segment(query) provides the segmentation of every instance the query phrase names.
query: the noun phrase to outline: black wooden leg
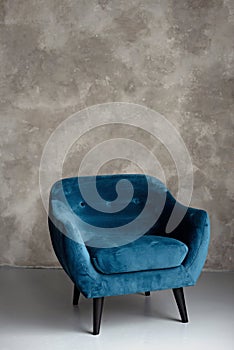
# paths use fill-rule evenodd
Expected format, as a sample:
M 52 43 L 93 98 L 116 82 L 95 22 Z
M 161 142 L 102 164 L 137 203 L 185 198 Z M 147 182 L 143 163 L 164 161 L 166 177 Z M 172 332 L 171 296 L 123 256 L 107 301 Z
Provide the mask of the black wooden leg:
M 146 291 L 145 294 L 145 296 L 150 296 L 150 291 Z
M 93 298 L 93 335 L 98 335 L 100 331 L 100 327 L 102 314 L 103 309 L 104 297 L 100 297 L 102 298 Z
M 76 286 L 74 285 L 73 300 L 73 305 L 78 305 L 79 297 L 80 297 L 80 293 Z
M 183 288 L 176 288 L 174 289 L 173 290 L 174 296 L 180 313 L 181 319 L 183 323 L 187 323 L 188 322 L 188 318 L 186 308 L 185 299 L 184 297 Z

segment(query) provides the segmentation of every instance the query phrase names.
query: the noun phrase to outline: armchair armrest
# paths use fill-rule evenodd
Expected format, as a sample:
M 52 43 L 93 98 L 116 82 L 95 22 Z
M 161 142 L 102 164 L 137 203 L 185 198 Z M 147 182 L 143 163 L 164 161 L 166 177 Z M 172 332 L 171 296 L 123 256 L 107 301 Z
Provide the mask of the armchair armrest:
M 79 231 L 79 227 L 75 216 L 67 206 L 62 202 L 58 200 L 51 200 L 50 203 L 49 218 L 48 220 L 51 238 L 54 250 L 61 265 L 80 291 L 81 291 L 86 297 L 95 284 L 97 289 L 98 275 L 91 263 L 90 256 Z
M 174 231 L 169 235 L 179 240 L 180 240 L 187 245 L 189 250 L 183 264 L 195 284 L 201 272 L 205 262 L 207 256 L 210 237 L 210 225 L 208 213 L 204 210 L 192 208 L 188 208 L 188 209 L 182 221 Z

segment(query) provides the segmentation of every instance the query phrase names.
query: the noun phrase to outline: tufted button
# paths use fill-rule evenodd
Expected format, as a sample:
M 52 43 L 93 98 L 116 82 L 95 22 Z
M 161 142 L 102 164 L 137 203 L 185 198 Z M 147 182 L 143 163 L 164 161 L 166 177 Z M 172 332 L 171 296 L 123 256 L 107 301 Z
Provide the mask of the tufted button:
M 134 204 L 139 204 L 140 202 L 139 198 L 133 198 L 132 201 Z
M 85 202 L 81 201 L 79 204 L 81 208 L 84 208 L 85 206 Z

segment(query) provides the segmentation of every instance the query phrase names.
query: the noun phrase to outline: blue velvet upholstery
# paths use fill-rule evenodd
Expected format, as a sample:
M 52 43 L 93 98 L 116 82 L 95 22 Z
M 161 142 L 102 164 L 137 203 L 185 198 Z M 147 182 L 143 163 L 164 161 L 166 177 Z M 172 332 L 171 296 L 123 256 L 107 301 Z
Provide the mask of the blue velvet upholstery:
M 120 273 L 132 272 L 177 267 L 182 263 L 188 251 L 188 247 L 182 242 L 172 238 L 150 235 L 146 235 L 126 245 L 117 247 L 105 248 L 87 247 L 93 264 L 97 270 L 105 274 Z
M 198 279 L 206 258 L 208 249 L 210 232 L 209 219 L 207 212 L 199 209 L 189 208 L 180 224 L 169 234 L 166 233 L 166 225 L 175 204 L 179 205 L 179 210 L 183 211 L 185 207 L 177 203 L 164 184 L 155 178 L 148 176 L 136 174 L 132 175 L 106 175 L 94 177 L 85 177 L 81 180 L 87 185 L 87 189 L 92 188 L 92 183 L 97 181 L 97 189 L 107 207 L 113 204 L 117 196 L 115 185 L 121 180 L 126 179 L 131 182 L 134 190 L 132 200 L 126 208 L 115 213 L 110 212 L 100 213 L 85 202 L 81 194 L 77 178 L 69 178 L 58 181 L 51 189 L 49 215 L 49 227 L 53 246 L 58 259 L 66 272 L 82 294 L 88 298 L 93 298 L 114 295 L 129 294 L 139 292 L 176 288 L 194 285 Z M 188 248 L 187 255 L 178 267 L 165 268 L 167 260 L 163 268 L 145 271 L 123 272 L 107 274 L 97 271 L 93 264 L 88 250 L 92 248 L 96 232 L 90 228 L 89 224 L 97 227 L 111 228 L 129 223 L 141 213 L 147 199 L 147 188 L 151 185 L 154 189 L 149 209 L 146 215 L 135 228 L 136 239 L 143 235 L 141 234 L 160 236 L 172 238 L 184 243 Z M 145 222 L 151 220 L 151 216 L 158 218 L 144 233 Z M 104 247 L 110 237 L 99 236 L 100 247 Z M 125 244 L 133 241 L 132 232 L 128 232 Z M 83 234 L 87 223 L 89 231 L 84 243 Z M 119 243 L 118 235 L 114 235 L 113 239 L 118 247 Z M 158 210 L 159 204 L 166 199 L 163 209 Z M 126 198 L 130 196 L 130 188 L 126 186 Z M 120 233 L 122 245 L 125 237 Z M 71 212 L 77 214 L 72 216 Z

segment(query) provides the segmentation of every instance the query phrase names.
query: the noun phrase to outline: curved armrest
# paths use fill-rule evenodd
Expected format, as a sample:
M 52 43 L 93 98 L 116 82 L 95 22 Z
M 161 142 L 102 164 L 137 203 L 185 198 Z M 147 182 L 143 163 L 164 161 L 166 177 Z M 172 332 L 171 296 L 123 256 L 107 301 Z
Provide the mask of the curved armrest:
M 208 213 L 204 210 L 192 208 L 188 208 L 185 216 L 182 221 L 174 231 L 169 235 L 181 241 L 187 245 L 189 249 L 188 253 L 183 263 L 184 266 L 195 284 L 201 272 L 205 262 L 207 256 L 210 237 L 210 225 Z
M 58 200 L 50 200 L 49 221 L 49 229 L 54 250 L 59 261 L 66 272 L 82 293 L 86 296 L 90 290 L 97 281 L 98 275 L 91 263 L 89 254 L 80 234 L 74 213 L 62 202 Z

